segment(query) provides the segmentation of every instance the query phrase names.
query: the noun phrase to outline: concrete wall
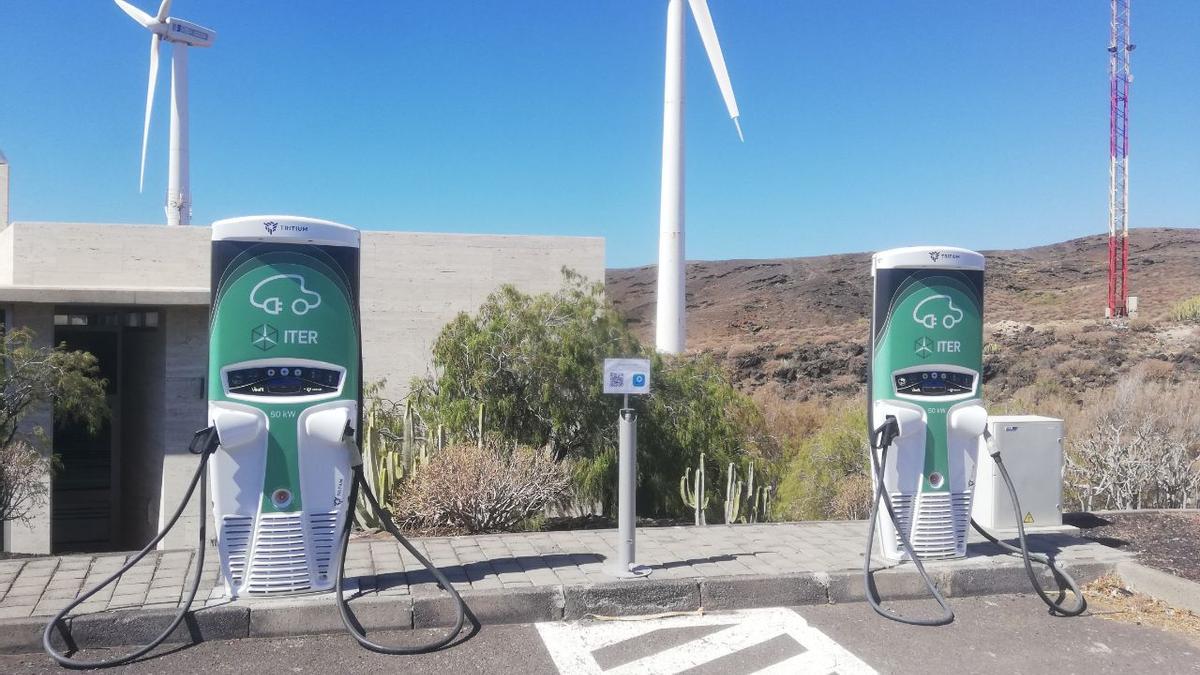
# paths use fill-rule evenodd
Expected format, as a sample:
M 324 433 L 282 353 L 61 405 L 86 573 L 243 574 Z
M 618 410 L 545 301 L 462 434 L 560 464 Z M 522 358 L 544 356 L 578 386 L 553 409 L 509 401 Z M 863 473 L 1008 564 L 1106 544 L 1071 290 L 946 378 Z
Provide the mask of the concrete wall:
M 210 228 L 82 223 L 20 223 L 9 226 L 13 231 L 12 258 L 0 262 L 0 268 L 11 266 L 11 284 L 19 286 L 120 287 L 165 288 L 197 287 L 208 288 Z
M 0 285 L 12 285 L 14 272 L 12 262 L 14 258 L 13 252 L 14 234 L 16 229 L 9 227 L 0 230 Z
M 194 431 L 207 426 L 207 399 L 203 384 L 207 373 L 207 308 L 169 308 L 159 330 L 165 331 L 165 354 L 164 403 L 162 434 L 161 492 L 158 511 L 160 528 L 178 505 L 199 460 L 198 456 L 189 453 L 187 447 Z M 198 525 L 197 496 L 193 496 L 178 524 L 163 541 L 159 548 L 190 548 L 194 546 Z M 209 533 L 216 529 L 210 524 Z
M 500 285 L 510 283 L 529 293 L 552 291 L 561 285 L 561 268 L 567 266 L 593 280 L 604 280 L 604 239 L 597 238 L 485 236 L 365 232 L 363 243 L 361 307 L 364 339 L 364 365 L 366 382 L 387 378 L 386 396 L 399 399 L 406 393 L 410 379 L 428 372 L 432 345 L 442 327 L 461 311 L 473 311 Z
M 27 523 L 17 522 L 4 522 L 4 540 L 5 550 L 26 553 L 50 553 L 52 540 L 51 525 L 52 489 L 50 473 L 46 473 L 42 479 L 46 489 L 45 499 L 39 508 L 35 509 Z M 53 307 L 46 305 L 24 304 L 12 304 L 6 306 L 9 327 L 25 326 L 36 332 L 35 346 L 47 347 L 52 345 L 54 336 Z M 53 433 L 52 412 L 48 406 L 31 412 L 22 422 L 22 431 L 27 433 L 36 426 L 41 426 L 46 432 L 45 444 L 41 448 L 47 458 L 52 451 Z
M 157 532 L 165 421 L 165 331 L 161 326 L 158 330 L 126 331 L 122 338 L 122 383 L 120 456 L 121 490 L 119 496 L 121 520 L 117 529 L 118 538 L 113 544 L 126 550 L 140 549 Z

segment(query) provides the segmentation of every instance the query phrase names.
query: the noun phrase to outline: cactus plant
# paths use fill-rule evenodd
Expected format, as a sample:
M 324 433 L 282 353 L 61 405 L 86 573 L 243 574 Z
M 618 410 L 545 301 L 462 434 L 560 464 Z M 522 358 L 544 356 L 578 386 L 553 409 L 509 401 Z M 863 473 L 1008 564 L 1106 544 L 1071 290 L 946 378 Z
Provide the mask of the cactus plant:
M 756 507 L 755 476 L 755 467 L 754 462 L 751 462 L 748 469 L 748 473 L 746 495 L 748 509 L 747 518 L 747 522 L 753 523 L 757 521 Z
M 415 407 L 411 402 L 406 401 L 401 415 L 398 419 L 376 404 L 367 410 L 362 438 L 362 456 L 364 477 L 374 494 L 382 501 L 386 500 L 400 482 L 409 479 L 428 462 L 430 447 L 441 447 L 444 443 L 444 432 L 439 426 L 437 439 L 430 439 L 424 432 L 418 433 L 419 423 Z M 378 527 L 379 523 L 369 509 L 364 508 L 365 501 L 361 499 L 355 507 L 356 522 L 363 528 Z
M 757 513 L 757 518 L 761 518 L 764 523 L 770 520 L 770 493 L 772 490 L 769 485 L 762 485 L 758 490 L 758 495 L 755 502 L 755 509 Z
M 694 521 L 696 526 L 706 525 L 705 511 L 709 504 L 709 498 L 705 490 L 705 474 L 704 463 L 705 455 L 701 452 L 699 466 L 695 471 L 695 481 L 688 481 L 693 472 L 690 467 L 685 470 L 680 482 L 680 494 L 685 504 L 694 509 Z
M 725 493 L 724 520 L 725 524 L 731 524 L 737 521 L 740 516 L 741 510 L 741 497 L 743 485 L 742 481 L 737 478 L 737 472 L 736 465 L 731 462 L 728 468 L 727 481 Z

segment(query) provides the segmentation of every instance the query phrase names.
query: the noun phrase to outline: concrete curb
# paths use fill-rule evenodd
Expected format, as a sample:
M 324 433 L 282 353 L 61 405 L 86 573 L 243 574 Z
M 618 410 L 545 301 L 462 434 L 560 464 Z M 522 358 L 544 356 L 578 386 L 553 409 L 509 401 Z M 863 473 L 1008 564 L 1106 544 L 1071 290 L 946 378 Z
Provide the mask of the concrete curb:
M 1200 616 L 1200 584 L 1177 576 L 1130 561 L 1117 563 L 1115 572 L 1124 582 L 1129 589 L 1155 598 L 1174 608 L 1187 610 Z
M 630 616 L 672 611 L 723 610 L 865 601 L 861 570 L 842 571 L 712 577 L 676 580 L 637 579 L 590 584 L 461 591 L 471 615 L 482 624 L 508 624 L 581 619 L 589 615 Z M 345 629 L 331 595 L 297 599 L 253 600 L 195 610 L 168 641 L 173 643 L 203 640 L 294 636 L 341 632 Z M 454 603 L 446 593 L 426 594 L 369 595 L 349 600 L 353 615 L 367 631 L 444 627 L 454 624 Z M 947 598 L 1032 592 L 1021 565 L 998 566 L 985 560 L 930 566 L 929 571 Z M 84 615 L 70 619 L 69 628 L 77 643 L 106 646 L 143 643 L 163 629 L 174 613 L 170 610 L 125 611 Z M 1081 585 L 1110 572 L 1120 573 L 1132 587 L 1184 608 L 1200 605 L 1200 585 L 1128 562 L 1080 560 L 1064 565 Z M 48 617 L 0 620 L 0 653 L 34 652 L 41 649 L 41 633 Z M 875 572 L 876 588 L 885 600 L 928 598 L 928 592 L 912 565 L 904 565 Z M 1055 587 L 1048 571 L 1041 572 L 1048 589 Z M 1178 598 L 1191 599 L 1191 606 Z

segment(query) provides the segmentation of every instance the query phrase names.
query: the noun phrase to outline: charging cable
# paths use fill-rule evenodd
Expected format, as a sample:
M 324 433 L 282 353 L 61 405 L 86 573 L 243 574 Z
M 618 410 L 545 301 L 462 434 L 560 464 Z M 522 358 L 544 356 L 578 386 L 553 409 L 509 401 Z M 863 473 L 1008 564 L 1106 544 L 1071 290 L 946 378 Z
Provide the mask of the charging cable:
M 105 668 L 129 664 L 147 654 L 166 640 L 182 622 L 190 610 L 201 583 L 206 544 L 207 486 L 206 468 L 209 459 L 220 443 L 215 427 L 209 427 L 195 432 L 189 446 L 189 451 L 200 456 L 199 464 L 179 505 L 162 530 L 142 549 L 131 558 L 117 571 L 61 609 L 46 625 L 42 637 L 43 648 L 49 656 L 62 666 L 73 669 L 86 669 Z M 166 629 L 147 644 L 128 654 L 108 660 L 91 662 L 73 659 L 52 647 L 52 631 L 59 626 L 64 635 L 70 635 L 63 621 L 70 612 L 102 589 L 118 579 L 151 552 L 177 522 L 196 489 L 198 483 L 200 487 L 198 544 L 194 567 L 195 571 L 186 599 Z M 71 652 L 79 648 L 72 643 Z
M 1086 599 L 1075 580 L 1066 571 L 1059 568 L 1050 556 L 1038 552 L 1031 553 L 1028 549 L 1019 500 L 1013 482 L 1001 457 L 1000 451 L 995 447 L 990 432 L 985 430 L 985 437 L 990 455 L 997 466 L 1006 485 L 1012 502 L 1019 537 L 1020 547 L 1015 547 L 1001 540 L 987 531 L 973 519 L 971 523 L 974 529 L 990 542 L 1012 553 L 1016 553 L 1022 556 L 1027 575 L 1038 596 L 1047 606 L 1051 614 L 1063 616 L 1077 616 L 1083 613 L 1087 607 Z M 1050 569 L 1059 587 L 1059 601 L 1052 600 L 1042 587 L 1032 566 L 1032 559 L 1045 565 Z M 1065 598 L 1064 587 L 1069 588 L 1075 596 L 1075 601 L 1071 607 L 1064 606 Z
M 401 533 L 387 510 L 381 507 L 364 476 L 360 461 L 354 468 L 354 478 L 350 492 L 346 519 L 341 536 L 341 558 L 337 572 L 335 593 L 338 610 L 344 624 L 351 636 L 362 646 L 372 651 L 393 655 L 406 655 L 426 653 L 438 650 L 450 644 L 461 632 L 468 610 L 461 596 L 444 574 L 412 545 Z M 372 641 L 353 617 L 348 606 L 343 589 L 346 556 L 358 492 L 360 488 L 370 507 L 388 532 L 433 575 L 439 584 L 454 600 L 456 616 L 454 627 L 442 637 L 429 644 L 410 646 L 386 645 Z
M 879 615 L 891 620 L 911 625 L 926 626 L 946 625 L 954 621 L 954 612 L 925 569 L 922 562 L 913 549 L 907 532 L 900 526 L 889 494 L 884 488 L 884 470 L 886 466 L 888 451 L 900 431 L 896 417 L 888 415 L 881 426 L 872 430 L 870 442 L 871 461 L 876 480 L 876 488 L 869 519 L 868 536 L 863 568 L 865 595 L 872 609 Z M 927 619 L 905 617 L 882 607 L 874 582 L 871 564 L 876 528 L 876 520 L 881 500 L 884 505 L 902 545 L 934 599 L 942 609 L 941 617 Z M 876 460 L 875 450 L 880 450 L 880 458 Z

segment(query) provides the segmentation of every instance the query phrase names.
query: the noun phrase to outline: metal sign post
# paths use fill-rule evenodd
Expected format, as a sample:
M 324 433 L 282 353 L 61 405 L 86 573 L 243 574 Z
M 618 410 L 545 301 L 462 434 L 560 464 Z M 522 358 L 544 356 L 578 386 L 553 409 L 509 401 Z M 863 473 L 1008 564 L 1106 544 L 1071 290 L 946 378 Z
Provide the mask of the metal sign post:
M 623 405 L 618 418 L 619 446 L 618 523 L 619 539 L 617 547 L 617 560 L 611 571 L 618 578 L 634 578 L 648 575 L 651 570 L 634 562 L 635 552 L 637 454 L 637 412 L 629 406 L 629 394 L 650 394 L 650 362 L 646 359 L 605 359 L 603 393 L 623 395 Z

